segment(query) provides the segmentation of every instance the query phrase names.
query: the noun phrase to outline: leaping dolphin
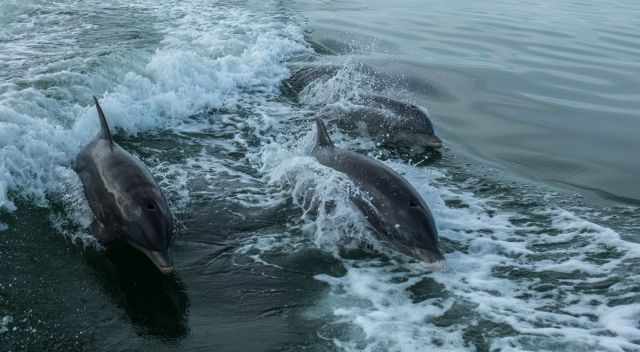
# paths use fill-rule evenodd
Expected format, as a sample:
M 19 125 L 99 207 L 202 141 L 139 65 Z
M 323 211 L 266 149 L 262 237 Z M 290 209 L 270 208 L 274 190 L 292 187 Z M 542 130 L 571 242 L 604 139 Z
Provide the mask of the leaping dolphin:
M 323 165 L 329 167 L 345 174 L 363 191 L 363 196 L 357 195 L 352 197 L 352 202 L 359 208 L 375 231 L 379 239 L 404 254 L 423 260 L 428 263 L 444 263 L 444 257 L 438 247 L 438 234 L 434 219 L 428 206 L 412 185 L 392 169 L 381 162 L 358 153 L 336 147 L 331 140 L 325 125 L 320 118 L 316 118 L 316 133 L 315 144 L 311 154 Z
M 168 250 L 173 232 L 173 218 L 166 200 L 159 187 L 144 164 L 113 141 L 104 113 L 99 104 L 98 99 L 93 97 L 101 124 L 101 131 L 77 156 L 74 165 L 74 169 L 82 181 L 86 197 L 95 216 L 95 235 L 101 244 L 106 246 L 117 240 L 123 240 L 146 255 L 162 273 L 169 273 L 174 271 Z

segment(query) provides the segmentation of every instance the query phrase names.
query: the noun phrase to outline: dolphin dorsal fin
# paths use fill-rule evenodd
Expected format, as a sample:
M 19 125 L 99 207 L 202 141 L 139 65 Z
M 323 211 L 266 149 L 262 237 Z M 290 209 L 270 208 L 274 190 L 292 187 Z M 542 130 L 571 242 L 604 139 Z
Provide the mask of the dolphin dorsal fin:
M 97 97 L 93 96 L 100 121 L 101 127 L 101 137 L 108 140 L 110 144 L 111 149 L 113 150 L 113 141 L 111 133 L 104 113 L 99 103 Z
M 315 120 L 316 122 L 316 132 L 315 147 L 335 147 L 331 139 L 324 123 L 318 116 Z

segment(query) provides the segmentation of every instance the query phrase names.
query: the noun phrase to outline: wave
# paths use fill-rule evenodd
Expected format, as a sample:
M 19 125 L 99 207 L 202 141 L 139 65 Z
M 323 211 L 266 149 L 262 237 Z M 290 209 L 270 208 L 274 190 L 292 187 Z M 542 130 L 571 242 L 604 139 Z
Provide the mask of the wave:
M 318 165 L 314 160 L 304 155 L 303 148 L 293 148 L 290 152 L 276 151 L 282 158 L 271 171 L 270 179 L 282 182 L 302 211 L 301 237 L 247 243 L 241 253 L 252 253 L 258 263 L 273 265 L 256 253 L 279 251 L 294 252 L 302 247 L 295 242 L 307 242 L 331 252 L 345 265 L 346 273 L 342 275 L 319 274 L 314 277 L 330 287 L 329 295 L 313 309 L 313 317 L 327 321 L 317 334 L 345 351 L 422 351 L 426 348 L 466 351 L 473 349 L 535 350 L 541 346 L 550 351 L 583 350 L 622 351 L 636 348 L 635 340 L 640 332 L 635 323 L 637 304 L 629 302 L 637 275 L 630 275 L 630 270 L 640 258 L 640 245 L 626 240 L 616 231 L 589 221 L 574 212 L 549 204 L 537 194 L 496 185 L 493 194 L 484 196 L 473 190 L 487 182 L 470 176 L 462 182 L 448 171 L 412 166 L 400 161 L 385 162 L 406 177 L 430 204 L 436 219 L 447 260 L 446 271 L 432 273 L 421 263 L 405 258 L 376 245 L 374 237 L 361 227 L 362 216 L 352 209 L 342 175 Z M 340 246 L 347 245 L 355 234 L 359 244 L 368 243 L 381 254 L 353 259 L 341 255 Z M 325 208 L 316 212 L 307 212 L 313 202 Z
M 148 48 L 131 51 L 115 47 L 104 53 L 104 57 L 72 59 L 63 65 L 53 62 L 45 70 L 17 72 L 26 75 L 24 79 L 10 78 L 0 90 L 0 208 L 10 211 L 15 210 L 15 198 L 26 198 L 43 207 L 48 203 L 51 191 L 60 180 L 60 168 L 67 169 L 77 153 L 97 132 L 97 119 L 89 97 L 99 95 L 112 128 L 130 136 L 144 131 L 166 129 L 201 111 L 236 104 L 242 99 L 262 99 L 277 92 L 279 82 L 287 76 L 286 58 L 307 50 L 299 27 L 264 15 L 231 7 L 210 7 L 201 1 L 157 8 L 168 13 L 154 13 L 162 38 L 155 50 Z M 0 56 L 15 55 L 16 46 L 36 46 L 31 36 L 26 36 L 15 43 L 1 42 Z M 54 45 L 65 46 L 68 37 L 60 27 L 46 38 Z M 79 56 L 96 52 L 79 50 Z M 55 11 L 42 16 L 55 16 Z M 25 26 L 22 31 L 33 30 Z M 106 43 L 98 43 L 102 49 Z

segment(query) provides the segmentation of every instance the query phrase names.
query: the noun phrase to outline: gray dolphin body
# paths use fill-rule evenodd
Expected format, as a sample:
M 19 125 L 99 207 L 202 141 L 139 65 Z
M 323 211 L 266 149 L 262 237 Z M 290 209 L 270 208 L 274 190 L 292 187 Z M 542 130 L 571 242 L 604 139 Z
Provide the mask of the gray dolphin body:
M 299 94 L 311 83 L 315 81 L 325 81 L 337 76 L 345 67 L 341 65 L 313 65 L 295 69 L 293 74 L 283 82 L 285 90 L 288 94 L 295 95 Z M 391 77 L 377 72 L 371 67 L 364 65 L 358 65 L 353 69 L 357 72 L 367 77 L 369 83 L 373 88 L 382 89 L 385 87 L 385 82 L 391 81 Z
M 322 164 L 345 174 L 364 192 L 364 196 L 356 195 L 352 197 L 352 201 L 364 214 L 380 240 L 387 243 L 400 252 L 406 255 L 412 256 L 430 263 L 443 262 L 444 258 L 438 246 L 438 235 L 434 219 L 428 206 L 412 185 L 393 170 L 379 161 L 351 151 L 335 147 L 331 140 L 323 122 L 319 117 L 316 121 L 316 141 L 311 154 Z
M 142 252 L 164 273 L 171 273 L 173 269 L 168 250 L 173 232 L 173 218 L 165 198 L 157 184 L 144 164 L 113 141 L 105 116 L 96 98 L 94 98 L 101 124 L 101 132 L 77 156 L 74 165 L 74 169 L 82 181 L 86 197 L 95 216 L 96 238 L 105 246 L 117 240 L 124 240 L 132 246 Z
M 366 95 L 357 104 L 364 104 L 359 108 L 355 108 L 345 111 L 331 112 L 339 128 L 360 134 L 365 134 L 378 140 L 385 145 L 411 150 L 421 153 L 431 149 L 438 149 L 442 147 L 442 141 L 435 133 L 432 123 L 426 111 L 418 106 L 402 102 L 382 96 L 372 95 Z
M 379 95 L 368 94 L 352 100 L 355 105 L 346 109 L 333 109 L 320 113 L 320 117 L 327 121 L 335 122 L 339 128 L 354 134 L 366 135 L 380 142 L 387 148 L 393 148 L 420 153 L 441 148 L 443 144 L 440 138 L 436 135 L 429 115 L 426 110 L 415 105 Z M 291 94 L 299 95 L 311 82 L 327 80 L 337 75 L 343 67 L 332 65 L 317 65 L 303 68 L 293 73 L 291 77 L 284 82 L 285 89 Z M 374 87 L 384 87 L 385 76 L 379 76 L 374 70 L 366 66 L 360 66 L 358 71 L 372 78 Z

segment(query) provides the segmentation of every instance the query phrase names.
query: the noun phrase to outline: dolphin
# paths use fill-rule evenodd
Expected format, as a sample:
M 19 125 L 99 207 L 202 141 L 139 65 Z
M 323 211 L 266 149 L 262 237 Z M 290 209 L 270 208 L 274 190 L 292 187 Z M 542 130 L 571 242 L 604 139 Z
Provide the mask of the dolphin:
M 144 164 L 113 141 L 106 118 L 97 98 L 93 96 L 101 126 L 101 131 L 76 157 L 73 168 L 81 179 L 86 197 L 95 217 L 94 228 L 96 237 L 101 244 L 108 246 L 115 241 L 123 241 L 145 254 L 162 273 L 172 273 L 173 267 L 168 251 L 173 232 L 173 218 L 166 200 L 159 187 Z
M 341 65 L 312 65 L 299 68 L 293 67 L 293 73 L 289 78 L 283 81 L 282 87 L 285 94 L 292 96 L 297 96 L 311 83 L 315 81 L 326 81 L 338 75 L 345 67 Z M 373 67 L 361 64 L 355 67 L 353 71 L 366 76 L 371 87 L 382 89 L 385 87 L 385 82 L 389 82 L 392 80 L 390 76 L 377 72 Z
M 415 105 L 395 100 L 387 97 L 375 95 L 364 95 L 361 100 L 355 102 L 358 106 L 343 110 L 325 112 L 320 114 L 325 120 L 334 120 L 340 129 L 356 134 L 367 135 L 382 142 L 385 146 L 411 150 L 422 154 L 427 151 L 440 149 L 443 145 L 442 140 L 436 135 L 431 121 L 427 111 Z M 328 117 L 329 113 L 333 117 Z
M 316 132 L 315 141 L 311 154 L 319 163 L 345 174 L 359 187 L 361 195 L 354 195 L 351 199 L 354 204 L 364 215 L 376 234 L 379 240 L 387 243 L 396 250 L 406 255 L 414 257 L 437 266 L 444 263 L 444 257 L 438 246 L 438 234 L 435 222 L 428 206 L 412 185 L 392 169 L 381 162 L 358 153 L 336 147 L 331 140 L 324 123 L 320 118 L 316 118 Z
M 420 154 L 442 148 L 443 142 L 436 134 L 427 110 L 412 104 L 374 94 L 362 94 L 350 99 L 351 104 L 347 107 L 334 107 L 318 113 L 326 122 L 335 122 L 340 129 L 356 135 L 366 135 L 379 142 L 387 149 L 397 149 L 403 151 L 409 151 L 413 154 Z M 297 96 L 303 92 L 305 88 L 315 81 L 326 81 L 339 74 L 343 67 L 334 65 L 315 65 L 302 68 L 294 72 L 287 80 L 283 81 L 283 88 L 286 94 Z M 374 87 L 384 87 L 384 82 L 392 79 L 377 72 L 368 66 L 360 65 L 357 70 L 371 79 Z

